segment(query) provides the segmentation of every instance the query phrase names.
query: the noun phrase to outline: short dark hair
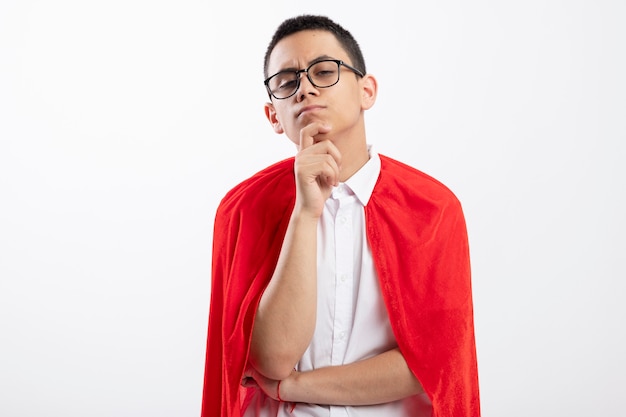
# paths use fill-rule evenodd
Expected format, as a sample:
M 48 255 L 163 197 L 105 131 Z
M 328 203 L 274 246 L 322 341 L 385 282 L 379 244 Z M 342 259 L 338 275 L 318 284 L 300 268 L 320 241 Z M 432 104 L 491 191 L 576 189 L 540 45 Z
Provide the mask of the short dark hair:
M 310 30 L 322 30 L 332 33 L 349 56 L 352 65 L 366 75 L 366 70 L 364 58 L 359 45 L 351 33 L 340 25 L 325 16 L 315 15 L 302 15 L 287 19 L 280 24 L 276 30 L 266 50 L 264 61 L 264 78 L 268 78 L 268 67 L 270 56 L 277 43 L 284 38 L 290 35 L 301 31 Z

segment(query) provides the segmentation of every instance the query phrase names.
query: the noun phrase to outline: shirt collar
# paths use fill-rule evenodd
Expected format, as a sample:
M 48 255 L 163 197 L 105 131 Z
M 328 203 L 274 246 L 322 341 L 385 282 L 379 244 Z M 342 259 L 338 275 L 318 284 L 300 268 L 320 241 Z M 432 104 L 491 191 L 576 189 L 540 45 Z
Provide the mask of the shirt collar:
M 368 145 L 369 160 L 354 174 L 343 184 L 349 187 L 363 206 L 366 206 L 370 199 L 374 188 L 380 173 L 381 165 L 380 159 L 378 153 L 374 150 L 372 145 Z

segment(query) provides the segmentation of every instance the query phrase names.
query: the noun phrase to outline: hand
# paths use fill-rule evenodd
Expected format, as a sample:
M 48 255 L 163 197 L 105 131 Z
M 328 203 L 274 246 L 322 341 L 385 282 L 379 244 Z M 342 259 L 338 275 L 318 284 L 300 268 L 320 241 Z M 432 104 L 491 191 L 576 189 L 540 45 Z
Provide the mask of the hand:
M 255 387 L 259 388 L 269 397 L 275 400 L 278 400 L 278 382 L 280 381 L 270 379 L 265 377 L 259 373 L 253 368 L 249 367 L 245 372 L 241 385 L 245 387 Z
M 330 140 L 316 140 L 316 136 L 325 134 L 331 131 L 329 126 L 314 122 L 304 127 L 300 132 L 300 140 L 299 151 L 295 159 L 296 193 L 296 209 L 318 218 L 322 213 L 325 201 L 330 195 L 333 186 L 338 185 L 340 172 L 341 154 Z

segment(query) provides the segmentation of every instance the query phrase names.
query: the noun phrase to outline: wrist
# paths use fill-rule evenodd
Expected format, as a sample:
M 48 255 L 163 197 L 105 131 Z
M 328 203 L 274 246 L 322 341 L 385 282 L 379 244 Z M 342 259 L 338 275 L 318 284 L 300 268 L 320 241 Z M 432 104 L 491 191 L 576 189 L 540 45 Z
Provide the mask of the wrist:
M 284 380 L 279 380 L 277 384 L 276 395 L 276 399 L 281 402 L 285 402 L 281 395 L 281 384 L 283 381 Z
M 294 207 L 291 217 L 291 222 L 296 224 L 302 227 L 317 227 L 317 224 L 322 213 L 322 210 L 312 209 L 296 204 Z
M 297 402 L 297 396 L 295 395 L 297 384 L 297 379 L 299 372 L 293 371 L 290 376 L 280 381 L 277 386 L 277 399 L 282 402 Z

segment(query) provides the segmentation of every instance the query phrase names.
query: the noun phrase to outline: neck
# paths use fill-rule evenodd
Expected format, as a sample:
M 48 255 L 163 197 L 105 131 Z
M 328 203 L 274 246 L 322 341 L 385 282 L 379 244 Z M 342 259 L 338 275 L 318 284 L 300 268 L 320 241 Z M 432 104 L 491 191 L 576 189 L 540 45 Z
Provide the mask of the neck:
M 339 150 L 342 156 L 340 176 L 340 182 L 344 182 L 347 180 L 369 161 L 369 155 L 366 143 L 364 139 L 356 144 L 351 144 L 351 146 L 341 146 L 341 144 L 337 144 Z
M 343 132 L 337 132 L 337 136 L 331 139 L 341 154 L 341 167 L 339 181 L 344 182 L 357 172 L 362 167 L 366 164 L 369 159 L 369 155 L 367 145 L 365 127 L 361 116 L 360 123 L 355 124 L 352 128 L 344 130 Z

